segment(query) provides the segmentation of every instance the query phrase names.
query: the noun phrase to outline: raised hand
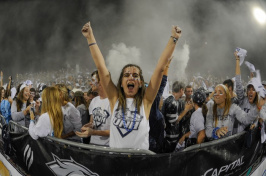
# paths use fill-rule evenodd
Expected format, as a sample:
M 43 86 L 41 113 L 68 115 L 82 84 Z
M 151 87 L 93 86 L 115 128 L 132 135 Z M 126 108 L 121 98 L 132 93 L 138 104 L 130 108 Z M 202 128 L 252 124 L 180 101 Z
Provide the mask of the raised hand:
M 92 37 L 93 33 L 90 23 L 89 21 L 88 23 L 86 23 L 83 27 L 81 31 L 84 37 L 88 39 Z
M 238 61 L 240 59 L 238 55 L 237 56 L 238 52 L 239 51 L 235 51 L 234 54 L 235 57 Z
M 172 30 L 171 33 L 172 35 L 171 36 L 178 39 L 181 35 L 181 28 L 180 28 L 177 26 L 172 26 Z

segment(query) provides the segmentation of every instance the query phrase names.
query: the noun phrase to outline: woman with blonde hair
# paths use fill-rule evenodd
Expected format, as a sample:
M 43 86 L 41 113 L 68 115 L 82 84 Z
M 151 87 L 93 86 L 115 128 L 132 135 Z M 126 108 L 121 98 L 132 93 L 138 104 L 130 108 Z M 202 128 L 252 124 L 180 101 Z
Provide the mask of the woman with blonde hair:
M 37 123 L 35 125 L 35 118 L 32 110 L 30 113 L 30 117 L 31 117 L 29 129 L 29 133 L 32 138 L 36 140 L 40 137 L 53 136 L 61 139 L 61 135 L 63 130 L 63 114 L 61 106 L 61 102 L 60 93 L 58 89 L 54 87 L 46 87 L 43 92 L 42 95 L 42 106 L 41 115 L 39 118 Z
M 61 100 L 61 104 L 64 118 L 63 119 L 64 129 L 63 127 L 62 137 L 63 139 L 67 139 L 76 141 L 80 142 L 80 138 L 76 136 L 74 132 L 76 131 L 80 131 L 80 130 L 82 126 L 81 116 L 79 111 L 76 108 L 70 101 L 69 94 L 69 92 L 65 84 L 56 84 L 55 87 L 57 87 L 59 89 Z
M 247 113 L 240 108 L 240 107 L 235 104 L 231 104 L 231 97 L 228 89 L 225 85 L 221 84 L 220 84 L 216 86 L 214 93 L 214 103 L 209 110 L 207 114 L 206 121 L 206 134 L 208 138 L 218 139 L 219 138 L 230 136 L 234 134 L 233 129 L 234 122 L 236 119 L 240 122 L 246 125 L 251 124 L 253 120 L 255 120 L 258 115 L 259 112 L 257 108 L 251 110 Z M 266 102 L 262 99 L 258 102 L 262 105 Z

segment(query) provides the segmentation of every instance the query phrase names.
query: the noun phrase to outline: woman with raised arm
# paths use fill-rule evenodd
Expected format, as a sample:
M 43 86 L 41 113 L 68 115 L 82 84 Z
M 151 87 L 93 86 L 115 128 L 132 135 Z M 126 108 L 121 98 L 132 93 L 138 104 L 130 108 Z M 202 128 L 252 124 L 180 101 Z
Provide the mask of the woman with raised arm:
M 258 109 L 260 112 L 260 117 L 262 118 L 266 118 L 266 114 L 265 111 L 260 111 L 262 107 L 262 106 L 258 100 L 263 98 L 258 96 L 260 95 L 259 94 L 255 88 L 256 87 L 255 78 L 251 78 L 247 85 L 246 89 L 247 91 L 246 95 L 245 96 L 244 89 L 242 86 L 241 75 L 240 63 L 240 59 L 236 50 L 234 53 L 236 61 L 236 68 L 235 72 L 236 76 L 235 75 L 236 88 L 237 100 L 238 98 L 240 108 L 246 112 L 247 113 L 252 110 L 254 109 Z M 238 121 L 234 124 L 234 130 L 238 132 L 238 133 L 242 131 L 246 128 L 249 127 L 250 124 L 246 125 Z M 256 119 L 252 124 L 256 125 L 257 124 Z M 253 77 L 253 73 L 251 73 L 251 77 Z
M 209 138 L 218 139 L 224 137 L 230 136 L 237 133 L 236 131 L 233 131 L 233 127 L 235 120 L 237 120 L 241 123 L 245 125 L 248 125 L 252 123 L 257 117 L 260 111 L 256 108 L 251 109 L 248 113 L 247 113 L 238 106 L 236 104 L 232 104 L 231 101 L 231 97 L 228 89 L 225 85 L 221 84 L 220 84 L 216 86 L 214 93 L 214 103 L 208 111 L 206 119 L 206 136 Z M 259 106 L 261 107 L 265 102 L 265 100 L 261 98 L 259 101 Z
M 89 21 L 82 27 L 82 33 L 87 40 L 94 62 L 98 70 L 100 78 L 102 81 L 102 85 L 106 93 L 110 102 L 111 112 L 112 113 L 110 131 L 110 147 L 121 148 L 130 148 L 149 149 L 149 116 L 151 107 L 159 88 L 165 67 L 175 48 L 177 41 L 181 35 L 181 29 L 174 25 L 172 28 L 171 36 L 159 60 L 146 91 L 145 92 L 144 81 L 141 68 L 137 65 L 131 64 L 126 65 L 122 70 L 116 87 L 112 81 L 111 76 L 105 64 L 105 62 L 101 52 L 96 42 L 90 23 Z

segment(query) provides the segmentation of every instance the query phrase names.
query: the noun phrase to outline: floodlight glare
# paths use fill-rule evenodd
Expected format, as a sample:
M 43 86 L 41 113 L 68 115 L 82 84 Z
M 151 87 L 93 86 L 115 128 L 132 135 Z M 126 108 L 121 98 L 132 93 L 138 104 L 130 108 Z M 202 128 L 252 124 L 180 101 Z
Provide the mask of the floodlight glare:
M 266 22 L 266 13 L 260 8 L 257 7 L 253 9 L 253 14 L 256 20 L 261 24 L 265 24 Z

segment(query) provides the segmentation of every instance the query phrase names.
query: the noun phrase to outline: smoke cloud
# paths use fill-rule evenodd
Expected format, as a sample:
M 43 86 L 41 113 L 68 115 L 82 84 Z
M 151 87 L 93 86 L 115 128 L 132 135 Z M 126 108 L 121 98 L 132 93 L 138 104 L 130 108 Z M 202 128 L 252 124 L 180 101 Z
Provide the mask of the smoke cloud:
M 160 56 L 170 37 L 172 24 L 182 27 L 182 35 L 179 40 L 169 72 L 169 78 L 175 81 L 200 73 L 204 74 L 209 71 L 212 75 L 226 77 L 234 77 L 235 63 L 233 52 L 237 46 L 248 50 L 246 60 L 254 64 L 257 69 L 261 70 L 262 80 L 266 78 L 266 72 L 263 71 L 265 67 L 266 27 L 257 23 L 252 16 L 252 7 L 259 6 L 265 10 L 265 1 L 247 1 L 237 0 L 233 1 L 211 0 L 167 0 L 163 1 L 155 0 L 118 0 L 114 2 L 107 0 L 98 1 L 88 0 L 71 1 L 73 0 L 42 1 L 18 0 L 20 1 L 0 1 L 0 68 L 4 73 L 5 83 L 9 75 L 15 77 L 17 73 L 34 73 L 42 71 L 52 71 L 67 67 L 67 63 L 74 69 L 76 64 L 91 71 L 95 69 L 87 43 L 80 31 L 82 27 L 86 22 L 90 21 L 98 44 L 105 58 L 115 83 L 115 75 L 119 74 L 123 66 L 130 62 L 140 65 L 144 73 L 145 81 L 148 82 Z M 246 79 L 249 74 L 247 67 L 241 66 L 242 78 Z

